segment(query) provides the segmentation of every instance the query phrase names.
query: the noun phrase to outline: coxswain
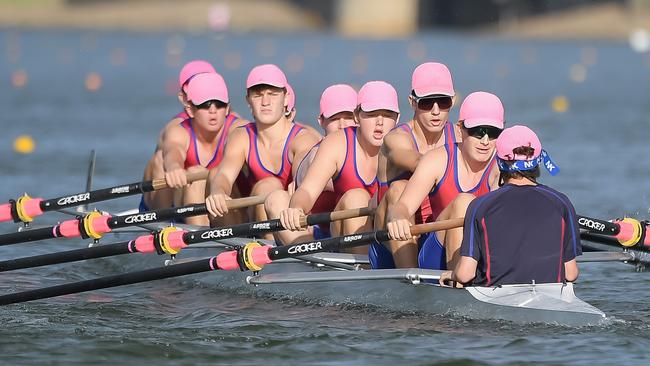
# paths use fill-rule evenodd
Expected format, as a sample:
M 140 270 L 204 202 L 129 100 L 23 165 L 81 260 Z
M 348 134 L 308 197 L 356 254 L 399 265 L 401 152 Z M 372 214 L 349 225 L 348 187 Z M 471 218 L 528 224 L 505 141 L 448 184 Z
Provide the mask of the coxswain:
M 581 255 L 580 233 L 575 209 L 566 195 L 538 182 L 542 165 L 554 176 L 560 170 L 552 161 L 535 133 L 526 126 L 517 125 L 504 130 L 496 142 L 496 146 L 501 188 L 476 199 L 470 203 L 465 216 L 464 233 L 460 250 L 460 259 L 454 270 L 443 273 L 440 278 L 441 284 L 448 284 L 450 280 L 458 283 L 493 287 L 511 284 L 572 282 L 577 279 L 579 272 L 575 257 Z

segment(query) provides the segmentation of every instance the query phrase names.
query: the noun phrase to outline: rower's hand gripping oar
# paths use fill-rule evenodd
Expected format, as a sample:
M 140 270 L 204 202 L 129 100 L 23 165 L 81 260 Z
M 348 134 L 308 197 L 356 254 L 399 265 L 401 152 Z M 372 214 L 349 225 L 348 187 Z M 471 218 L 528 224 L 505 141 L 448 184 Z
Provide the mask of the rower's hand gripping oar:
M 189 232 L 179 230 L 173 227 L 164 228 L 150 235 L 144 235 L 132 240 L 128 241 L 54 253 L 0 261 L 0 272 L 58 264 L 133 253 L 147 253 L 170 254 L 175 255 L 180 250 L 189 245 L 219 239 L 223 239 L 241 236 L 252 236 L 259 234 L 283 230 L 279 219 L 242 224 L 232 226 Z M 302 216 L 300 220 L 303 227 L 356 217 L 372 215 L 373 210 L 366 208 L 360 208 Z M 180 236 L 180 241 L 172 238 Z
M 90 238 L 98 240 L 106 233 L 110 232 L 114 229 L 174 219 L 184 217 L 203 215 L 208 213 L 204 203 L 185 206 L 120 216 L 113 216 L 94 211 L 84 216 L 62 222 L 54 226 L 0 235 L 0 246 L 63 237 L 67 238 L 80 237 L 85 239 Z M 264 203 L 265 195 L 228 200 L 227 204 L 230 209 L 241 208 Z
M 631 218 L 618 219 L 611 222 L 579 215 L 577 215 L 579 226 L 585 231 L 580 235 L 584 240 L 601 241 L 604 239 L 611 244 L 614 238 L 621 245 L 625 247 L 637 247 L 650 249 L 650 237 L 646 235 L 648 223 L 645 221 L 641 221 Z
M 34 220 L 34 218 L 41 215 L 45 212 L 59 210 L 65 208 L 117 198 L 164 189 L 168 187 L 166 180 L 163 178 L 149 181 L 145 181 L 122 185 L 86 192 L 69 195 L 46 200 L 39 198 L 32 198 L 26 194 L 15 200 L 11 200 L 7 203 L 0 205 L 0 222 L 10 221 L 28 223 Z M 187 173 L 187 179 L 188 183 L 206 179 L 208 175 L 208 171 L 201 171 L 199 172 Z
M 389 240 L 388 231 L 379 231 L 355 234 L 279 247 L 262 246 L 258 243 L 249 243 L 243 249 L 224 252 L 214 257 L 145 270 L 125 273 L 50 287 L 9 294 L 0 296 L 0 305 L 6 305 L 107 288 L 205 272 L 219 270 L 246 270 L 259 271 L 264 265 L 280 259 L 295 257 L 331 250 L 354 247 L 364 245 L 373 240 L 385 241 Z M 463 226 L 463 219 L 453 219 L 443 221 L 411 226 L 411 234 L 416 235 L 432 231 L 443 230 Z

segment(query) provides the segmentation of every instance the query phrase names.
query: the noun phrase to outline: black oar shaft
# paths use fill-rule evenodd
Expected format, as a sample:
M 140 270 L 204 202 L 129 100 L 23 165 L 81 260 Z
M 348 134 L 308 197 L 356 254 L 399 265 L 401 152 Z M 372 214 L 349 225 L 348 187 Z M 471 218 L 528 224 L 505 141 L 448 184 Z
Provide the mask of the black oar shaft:
M 120 216 L 112 216 L 106 223 L 109 229 L 114 229 L 156 222 L 207 214 L 208 212 L 205 204 L 195 204 L 186 206 L 159 210 Z M 60 237 L 76 237 L 81 230 L 77 231 L 76 235 L 66 235 L 61 233 L 61 229 L 65 223 L 55 226 L 0 235 L 0 246 L 55 238 Z M 265 196 L 261 195 L 229 200 L 227 203 L 228 207 L 232 209 L 246 207 L 264 202 Z M 68 221 L 75 226 L 84 226 L 79 223 L 83 218 Z
M 617 235 L 620 231 L 620 226 L 619 224 L 603 220 L 584 216 L 580 215 L 577 215 L 578 221 L 580 228 L 592 232 L 607 235 Z
M 204 272 L 210 271 L 217 267 L 211 266 L 211 262 L 215 261 L 214 258 L 205 259 L 168 266 L 104 277 L 55 286 L 4 295 L 0 295 L 0 305 L 5 305 L 48 298 L 65 295 L 132 284 Z
M 132 252 L 129 248 L 129 242 L 121 242 L 119 243 L 109 244 L 80 249 L 59 252 L 34 256 L 20 258 L 2 261 L 0 261 L 0 272 L 58 264 L 97 258 L 127 254 Z
M 44 212 L 58 210 L 69 207 L 98 202 L 152 191 L 153 189 L 152 181 L 140 182 L 86 192 L 71 195 L 63 196 L 51 199 L 45 200 L 40 203 L 41 208 Z

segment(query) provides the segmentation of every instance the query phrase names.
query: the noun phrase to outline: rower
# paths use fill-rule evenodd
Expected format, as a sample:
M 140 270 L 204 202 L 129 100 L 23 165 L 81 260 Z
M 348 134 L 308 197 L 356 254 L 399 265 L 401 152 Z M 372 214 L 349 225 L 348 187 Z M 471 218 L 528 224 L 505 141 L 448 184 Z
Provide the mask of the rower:
M 216 73 L 215 69 L 209 62 L 202 60 L 193 60 L 184 65 L 179 74 L 179 90 L 177 96 L 179 101 L 183 107 L 183 110 L 173 117 L 160 132 L 154 153 L 148 162 L 145 169 L 143 180 L 161 179 L 165 177 L 165 171 L 163 163 L 163 156 L 162 151 L 165 137 L 170 128 L 177 126 L 186 119 L 190 118 L 185 109 L 187 102 L 187 87 L 190 80 L 197 75 L 205 73 Z M 143 194 L 139 208 L 140 212 L 171 207 L 174 205 L 174 190 L 158 190 Z M 240 126 L 249 122 L 240 118 L 233 110 L 226 117 L 226 124 L 233 126 Z M 180 198 L 175 204 L 180 204 Z
M 385 138 L 379 155 L 378 178 L 379 183 L 378 194 L 378 207 L 375 214 L 375 229 L 384 229 L 387 209 L 398 201 L 406 185 L 422 156 L 427 152 L 442 146 L 448 151 L 454 148 L 455 138 L 454 125 L 448 122 L 450 110 L 454 104 L 455 92 L 450 71 L 445 64 L 431 62 L 420 64 L 413 72 L 411 92 L 409 96 L 409 102 L 414 112 L 411 120 L 394 128 Z M 369 258 L 373 268 L 408 268 L 417 267 L 418 244 L 415 238 L 407 241 L 391 241 L 387 246 L 374 242 L 370 245 Z M 409 218 L 412 223 L 419 224 L 431 221 L 429 201 L 425 198 L 413 217 Z
M 188 184 L 185 173 L 215 168 L 221 161 L 227 137 L 233 125 L 234 119 L 227 119 L 229 112 L 229 99 L 227 87 L 222 77 L 216 73 L 205 73 L 197 75 L 188 83 L 186 111 L 189 117 L 178 124 L 169 128 L 164 137 L 162 152 L 165 179 L 170 188 L 182 188 L 182 205 L 194 204 L 203 202 L 205 189 L 205 181 L 198 181 Z M 208 219 L 206 215 L 186 218 L 186 223 L 197 225 L 208 225 Z
M 441 147 L 428 152 L 422 157 L 397 203 L 388 209 L 387 226 L 392 240 L 408 240 L 412 239 L 409 229 L 411 218 L 422 205 L 423 200 L 427 198 L 430 209 L 427 216 L 422 218 L 423 222 L 442 220 L 463 217 L 468 204 L 476 197 L 498 188 L 498 180 L 499 174 L 494 157 L 495 141 L 504 127 L 504 111 L 502 103 L 496 95 L 484 92 L 475 92 L 467 96 L 460 107 L 460 119 L 457 124 L 461 139 L 454 148 L 448 149 Z M 453 268 L 458 259 L 458 251 L 462 237 L 462 227 L 420 236 L 421 247 L 417 257 L 419 268 L 440 269 Z M 393 251 L 394 255 L 399 256 L 403 252 Z
M 287 80 L 285 75 L 276 65 L 267 64 L 254 67 L 249 74 L 247 80 L 247 100 L 255 121 L 237 129 L 231 135 L 225 150 L 223 162 L 217 169 L 211 170 L 208 179 L 210 192 L 205 200 L 207 208 L 211 215 L 221 217 L 229 212 L 225 202 L 230 196 L 236 178 L 243 168 L 247 169 L 246 183 L 250 189 L 250 195 L 265 195 L 277 190 L 286 190 L 292 179 L 292 164 L 297 156 L 302 156 L 315 144 L 320 140 L 320 136 L 289 120 L 286 115 L 289 98 L 287 94 Z M 259 205 L 252 216 L 256 221 L 267 220 L 263 205 Z
M 559 168 L 551 161 L 534 132 L 525 126 L 517 125 L 504 130 L 496 142 L 497 160 L 500 172 L 500 189 L 476 199 L 469 205 L 465 217 L 464 234 L 460 250 L 461 258 L 454 270 L 443 273 L 439 283 L 444 284 L 450 280 L 465 284 L 496 286 L 509 284 L 571 282 L 577 279 L 579 272 L 575 257 L 582 255 L 579 228 L 574 207 L 566 195 L 537 182 L 542 163 L 553 176 L 559 172 Z
M 346 127 L 355 126 L 354 112 L 357 105 L 357 92 L 350 86 L 346 84 L 336 84 L 325 89 L 320 100 L 320 113 L 317 119 L 327 136 Z M 329 233 L 329 225 L 317 225 L 305 231 L 284 231 L 273 233 L 276 241 L 286 244 L 317 238 L 327 237 Z M 289 207 L 290 197 L 291 192 L 283 191 L 277 191 L 269 195 L 265 204 L 265 208 L 269 218 L 279 218 L 282 211 Z M 311 213 L 332 212 L 336 205 L 336 196 L 331 178 L 311 209 Z M 301 186 L 318 150 L 320 143 L 316 143 L 298 163 L 293 165 L 294 187 Z
M 399 117 L 397 93 L 391 85 L 382 81 L 372 81 L 365 84 L 360 90 L 354 115 L 360 127 L 351 127 L 329 134 L 323 139 L 303 182 L 291 198 L 288 209 L 282 211 L 280 219 L 285 229 L 294 231 L 300 229 L 300 217 L 306 213 L 311 211 L 317 199 L 326 187 L 328 181 L 332 179 L 336 202 L 335 210 L 367 207 L 377 189 L 376 176 L 378 154 L 385 134 L 394 127 Z M 332 223 L 331 230 L 333 236 L 346 235 L 364 231 L 370 231 L 372 227 L 372 218 L 361 217 Z M 352 253 L 367 254 L 367 246 L 350 249 Z

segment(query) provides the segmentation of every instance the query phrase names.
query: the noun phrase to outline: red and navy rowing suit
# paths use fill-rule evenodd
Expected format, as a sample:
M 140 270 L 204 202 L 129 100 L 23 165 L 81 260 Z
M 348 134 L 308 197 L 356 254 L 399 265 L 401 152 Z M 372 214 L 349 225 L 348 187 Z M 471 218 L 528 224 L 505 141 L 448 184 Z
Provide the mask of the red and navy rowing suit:
M 209 169 L 216 167 L 222 160 L 227 137 L 230 129 L 238 118 L 233 114 L 228 114 L 225 119 L 224 125 L 212 158 L 206 165 L 202 164 L 198 152 L 198 146 L 196 140 L 196 136 L 192 124 L 192 119 L 188 117 L 178 124 L 187 131 L 190 137 L 190 142 L 186 154 L 186 158 L 184 162 L 184 168 L 186 169 L 190 167 L 199 165 Z M 144 196 L 142 196 L 139 207 L 139 212 L 145 212 L 150 210 L 144 202 Z M 175 118 L 181 118 L 184 113 L 183 111 L 175 116 Z
M 471 202 L 466 213 L 463 239 L 460 250 L 461 256 L 474 258 L 478 263 L 473 285 L 492 286 L 511 284 L 564 282 L 566 280 L 564 264 L 582 254 L 579 229 L 574 207 L 565 195 L 544 185 L 524 186 L 507 184 L 497 190 L 489 193 Z
M 429 194 L 427 198 L 429 202 L 430 212 L 422 212 L 422 218 L 423 222 L 430 222 L 435 221 L 443 210 L 461 193 L 471 193 L 478 197 L 482 196 L 490 192 L 489 177 L 492 169 L 496 169 L 496 164 L 494 156 L 488 163 L 488 166 L 477 185 L 471 189 L 466 191 L 462 190 L 458 177 L 458 146 L 448 150 L 447 164 L 443 177 Z M 418 260 L 420 268 L 435 269 L 446 269 L 446 253 L 442 243 L 440 243 L 435 233 L 430 233 L 420 236 L 421 247 L 419 253 Z
M 372 268 L 380 269 L 389 268 L 395 268 L 394 260 L 390 251 L 384 244 L 373 241 L 369 249 L 369 258 Z M 430 197 L 426 197 L 423 201 L 415 214 L 415 223 L 419 224 L 432 221 L 438 216 L 436 216 L 431 220 L 432 212 L 430 204 Z M 378 196 L 377 202 L 379 203 L 393 182 L 400 180 L 408 180 L 412 175 L 410 171 L 406 171 L 393 178 L 385 182 L 379 181 Z M 444 148 L 446 149 L 448 156 L 455 146 L 456 140 L 453 125 L 447 122 L 443 130 L 445 138 Z M 421 153 L 415 135 L 411 126 L 407 122 L 396 127 L 408 132 L 411 136 L 415 149 Z M 430 221 L 425 221 L 427 219 Z
M 356 154 L 357 126 L 344 128 L 343 130 L 346 140 L 346 155 L 342 166 L 337 176 L 333 178 L 333 186 L 337 203 L 347 191 L 354 189 L 365 189 L 371 198 L 377 190 L 378 184 L 376 175 L 370 183 L 365 182 L 359 174 L 357 167 Z
M 330 212 L 334 210 L 337 202 L 336 199 L 336 194 L 334 191 L 324 190 L 318 197 L 315 202 L 310 211 L 310 213 L 319 213 Z M 314 239 L 320 239 L 330 237 L 329 224 L 319 224 L 313 226 L 313 233 Z M 310 150 L 299 164 L 298 170 L 315 148 L 320 147 L 320 142 L 317 142 Z M 298 184 L 295 188 L 299 188 Z
M 289 148 L 296 135 L 305 128 L 298 124 L 293 125 L 285 141 L 282 152 L 282 161 L 281 166 L 278 172 L 274 172 L 266 168 L 260 160 L 257 144 L 257 137 L 258 133 L 256 124 L 251 122 L 241 127 L 247 132 L 249 139 L 249 145 L 248 154 L 246 161 L 247 174 L 236 182 L 242 196 L 249 196 L 253 187 L 260 180 L 270 177 L 276 177 L 281 183 L 285 191 L 292 180 L 292 163 L 289 159 Z

